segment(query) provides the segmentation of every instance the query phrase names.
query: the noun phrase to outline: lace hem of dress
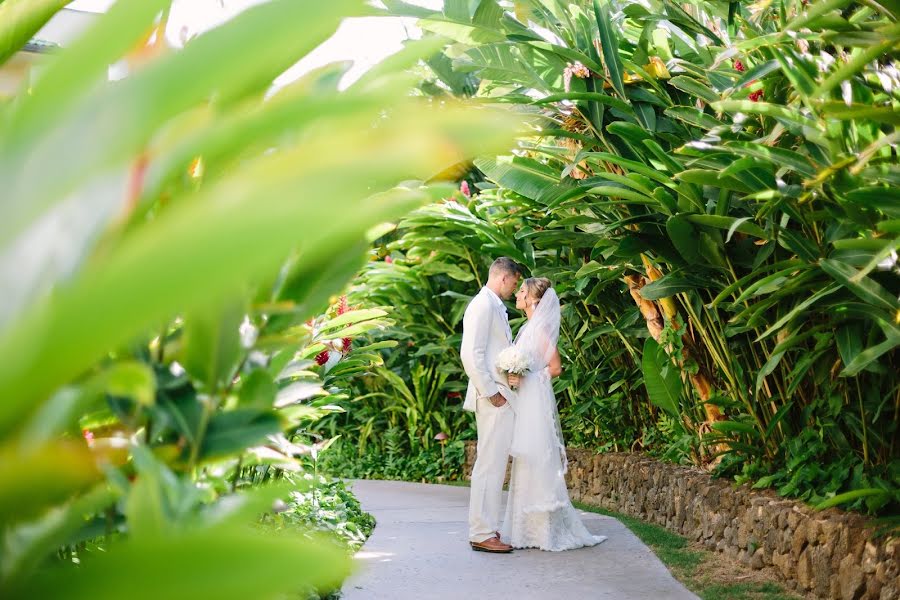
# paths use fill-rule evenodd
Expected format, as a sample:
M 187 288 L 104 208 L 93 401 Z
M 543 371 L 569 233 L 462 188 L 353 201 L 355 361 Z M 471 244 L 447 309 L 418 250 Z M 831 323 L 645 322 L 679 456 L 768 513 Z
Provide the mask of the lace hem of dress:
M 537 548 L 544 551 L 562 551 L 597 545 L 605 540 L 605 536 L 595 536 L 588 531 L 577 512 L 568 502 L 566 505 L 553 511 L 535 512 L 507 512 L 507 519 L 501 531 L 501 537 L 515 548 Z
M 575 545 L 563 547 L 559 546 L 531 545 L 517 545 L 513 544 L 513 547 L 517 549 L 536 549 L 549 552 L 560 552 L 579 549 L 579 548 L 590 547 L 600 544 L 608 539 L 607 536 L 593 535 L 593 540 L 580 542 Z

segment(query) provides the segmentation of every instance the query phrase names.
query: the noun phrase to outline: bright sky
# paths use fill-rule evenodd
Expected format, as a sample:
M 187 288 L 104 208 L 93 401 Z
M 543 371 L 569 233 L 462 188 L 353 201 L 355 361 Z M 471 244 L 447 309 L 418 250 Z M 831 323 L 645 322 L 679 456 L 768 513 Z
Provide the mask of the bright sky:
M 419 37 L 419 31 L 414 25 L 414 19 L 365 17 L 345 19 L 333 36 L 276 80 L 275 85 L 282 86 L 312 69 L 334 61 L 351 60 L 355 64 L 341 83 L 347 85 L 384 58 L 400 50 L 405 39 Z M 185 26 L 189 34 L 202 32 L 223 22 L 249 6 L 265 0 L 174 0 L 166 36 L 175 45 L 180 45 L 179 34 Z M 75 0 L 67 7 L 94 12 L 104 12 L 114 0 Z M 443 0 L 407 0 L 414 4 L 439 9 L 443 4 Z

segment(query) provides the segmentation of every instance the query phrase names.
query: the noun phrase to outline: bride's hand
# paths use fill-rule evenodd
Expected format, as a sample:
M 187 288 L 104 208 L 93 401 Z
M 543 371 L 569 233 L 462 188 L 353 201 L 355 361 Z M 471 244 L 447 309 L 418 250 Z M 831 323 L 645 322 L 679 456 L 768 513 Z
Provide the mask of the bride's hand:
M 508 384 L 513 388 L 515 388 L 519 386 L 521 382 L 521 377 L 519 374 L 509 373 L 507 375 Z

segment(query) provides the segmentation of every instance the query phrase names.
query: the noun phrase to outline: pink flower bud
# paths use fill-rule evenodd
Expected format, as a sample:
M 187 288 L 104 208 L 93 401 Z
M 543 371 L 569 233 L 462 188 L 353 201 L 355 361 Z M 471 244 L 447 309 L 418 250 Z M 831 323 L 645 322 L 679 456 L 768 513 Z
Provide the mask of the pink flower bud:
M 463 180 L 460 185 L 460 191 L 463 195 L 467 197 L 471 197 L 471 193 L 468 182 L 464 180 Z

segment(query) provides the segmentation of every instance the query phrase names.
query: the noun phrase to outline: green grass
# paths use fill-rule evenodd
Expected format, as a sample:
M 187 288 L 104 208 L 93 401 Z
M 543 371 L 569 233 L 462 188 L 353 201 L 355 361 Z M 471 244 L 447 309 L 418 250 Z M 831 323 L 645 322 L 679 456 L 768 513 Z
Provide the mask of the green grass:
M 798 597 L 786 592 L 776 584 L 770 583 L 740 583 L 736 584 L 713 584 L 705 586 L 700 596 L 705 600 L 711 600 L 725 598 L 733 600 L 756 600 L 760 599 L 771 600 L 793 600 Z
M 648 545 L 679 581 L 704 600 L 794 600 L 798 597 L 773 582 L 744 582 L 736 583 L 724 580 L 720 570 L 710 568 L 723 560 L 719 554 L 710 551 L 691 548 L 686 538 L 657 525 L 652 524 L 618 513 L 580 502 L 572 502 L 578 509 L 616 518 L 632 531 L 643 542 Z
M 441 483 L 444 485 L 448 485 L 460 487 L 470 487 L 470 482 L 465 480 L 454 480 L 452 481 L 448 481 Z M 504 488 L 505 490 L 505 485 Z

